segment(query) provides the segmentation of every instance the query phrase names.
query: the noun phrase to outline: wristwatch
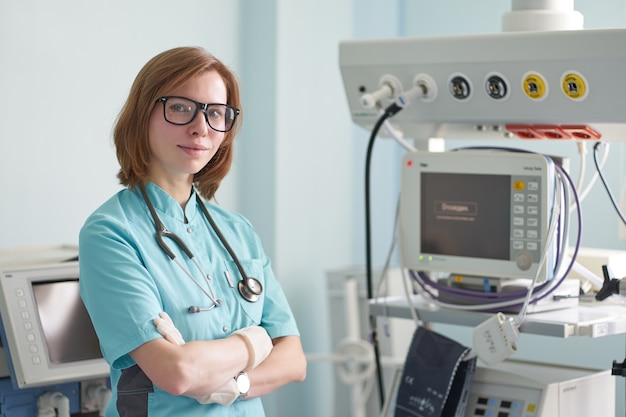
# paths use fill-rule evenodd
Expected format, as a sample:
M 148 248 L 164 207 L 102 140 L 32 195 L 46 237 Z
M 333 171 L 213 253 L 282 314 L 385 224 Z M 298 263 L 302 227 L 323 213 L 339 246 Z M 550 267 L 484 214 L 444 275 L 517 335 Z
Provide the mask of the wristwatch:
M 244 398 L 248 395 L 251 383 L 249 378 L 246 372 L 243 371 L 239 373 L 234 377 L 239 393 L 239 397 L 240 399 Z

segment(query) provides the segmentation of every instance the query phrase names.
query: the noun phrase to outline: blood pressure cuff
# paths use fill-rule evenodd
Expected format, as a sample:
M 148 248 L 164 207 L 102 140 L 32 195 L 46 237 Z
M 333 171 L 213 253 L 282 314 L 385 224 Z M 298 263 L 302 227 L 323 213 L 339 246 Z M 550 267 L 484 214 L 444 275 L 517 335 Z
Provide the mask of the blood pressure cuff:
M 395 417 L 464 417 L 468 398 L 469 386 L 475 369 L 476 359 L 463 360 L 470 349 L 465 347 L 450 339 L 422 327 L 418 327 L 415 332 L 408 352 L 396 398 Z

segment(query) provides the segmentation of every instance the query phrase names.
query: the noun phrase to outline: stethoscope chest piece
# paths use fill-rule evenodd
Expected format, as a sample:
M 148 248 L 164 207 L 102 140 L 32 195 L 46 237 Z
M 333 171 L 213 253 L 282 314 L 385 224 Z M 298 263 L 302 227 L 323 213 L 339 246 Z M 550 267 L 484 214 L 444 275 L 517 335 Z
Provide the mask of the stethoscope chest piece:
M 245 300 L 250 302 L 254 302 L 258 301 L 263 289 L 262 285 L 256 278 L 247 276 L 238 282 L 238 290 L 241 295 Z

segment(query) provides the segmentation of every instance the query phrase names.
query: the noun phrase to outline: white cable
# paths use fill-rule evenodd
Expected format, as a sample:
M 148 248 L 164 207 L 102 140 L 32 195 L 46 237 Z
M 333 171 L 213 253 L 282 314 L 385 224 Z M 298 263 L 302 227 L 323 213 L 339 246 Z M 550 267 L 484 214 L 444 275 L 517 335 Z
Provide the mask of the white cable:
M 592 288 L 598 291 L 602 288 L 604 282 L 603 278 L 601 278 L 593 272 L 588 269 L 579 263 L 575 261 L 571 270 L 578 274 L 586 280 L 591 284 Z
M 486 308 L 493 309 L 500 309 L 520 304 L 520 298 L 487 304 L 479 304 L 463 305 L 447 303 L 441 301 L 436 298 L 428 297 L 435 304 L 439 306 L 457 310 L 478 311 L 485 310 Z M 538 297 L 553 291 L 556 287 L 559 280 L 553 279 L 543 288 L 536 292 L 536 296 Z M 428 287 L 426 283 L 420 279 L 418 274 L 418 279 L 423 286 Z
M 400 203 L 400 194 L 397 200 L 394 220 L 394 224 L 393 231 L 390 248 L 387 253 L 386 259 L 381 275 L 375 296 L 377 299 L 383 295 L 382 292 L 383 284 L 386 279 L 388 270 L 391 262 L 391 258 L 395 249 L 398 238 L 399 217 Z
M 596 171 L 583 191 L 579 193 L 579 202 L 582 202 L 587 196 L 595 184 L 599 176 L 598 172 Z M 607 160 L 610 146 L 608 142 L 604 146 L 605 149 L 599 164 L 601 170 L 603 168 Z M 576 209 L 575 205 L 570 205 L 570 212 Z
M 405 108 L 410 105 L 412 101 L 419 97 L 424 97 L 428 94 L 428 90 L 427 86 L 423 84 L 419 84 L 398 96 L 394 103 L 400 108 Z M 404 148 L 405 150 L 415 152 L 416 148 L 405 140 L 402 132 L 392 127 L 388 119 L 383 122 L 383 126 L 394 140 Z M 378 109 L 379 117 L 386 111 L 382 107 L 380 101 L 377 101 L 375 105 Z
M 515 299 L 486 304 L 481 304 L 463 305 L 447 303 L 441 301 L 435 298 L 429 297 L 432 302 L 438 306 L 452 309 L 468 311 L 483 311 L 487 308 L 492 309 L 500 309 L 520 304 L 520 299 Z M 537 298 L 554 290 L 558 281 L 553 279 L 547 286 L 536 292 Z M 422 285 L 428 286 L 422 281 Z
M 580 164 L 579 175 L 577 185 L 577 190 L 581 190 L 583 187 L 584 178 L 586 169 L 586 160 L 587 150 L 585 141 L 578 141 L 577 146 L 580 157 Z
M 622 152 L 619 154 L 623 157 L 619 158 L 622 159 L 618 165 L 620 168 L 620 173 L 619 177 L 624 179 L 624 153 Z M 618 197 L 626 197 L 626 181 L 622 181 L 622 186 L 619 191 Z
M 394 140 L 407 151 L 414 152 L 418 150 L 406 140 L 404 138 L 402 132 L 392 126 L 388 118 L 383 122 L 383 126 L 385 129 Z M 378 104 L 377 106 L 379 118 L 384 113 L 384 109 Z
M 392 237 L 392 241 L 390 246 L 375 295 L 374 303 L 378 304 L 378 300 L 381 300 L 383 296 L 388 294 L 382 292 L 383 284 L 388 278 L 388 271 L 391 261 L 392 256 L 395 250 L 397 243 L 400 224 L 399 220 L 400 202 L 400 194 L 398 197 L 395 214 L 394 227 L 394 232 Z M 404 293 L 411 307 L 411 313 L 416 325 L 420 325 L 421 321 L 419 318 L 408 289 L 408 278 L 406 274 L 406 270 L 403 267 L 401 270 Z M 385 324 L 388 324 L 388 297 L 384 297 L 384 312 Z
M 549 250 L 552 245 L 553 237 L 555 236 L 556 228 L 560 218 L 562 204 L 561 199 L 562 195 L 566 201 L 564 207 L 570 207 L 567 203 L 567 190 L 564 189 L 561 174 L 557 169 L 558 174 L 556 175 L 555 200 L 553 206 L 552 214 L 550 224 L 548 231 L 548 239 L 538 267 L 537 272 L 529 288 L 522 307 L 515 321 L 518 327 L 521 325 L 525 318 L 534 287 L 535 286 L 541 270 L 545 264 Z M 569 229 L 567 221 L 563 231 L 565 235 L 565 230 Z M 563 241 L 558 242 L 559 247 L 563 247 Z M 553 275 L 552 279 L 558 281 L 557 277 Z M 558 262 L 555 271 L 559 271 Z M 567 242 L 567 237 L 565 236 L 562 238 Z
M 403 285 L 405 296 L 407 300 L 413 320 L 417 326 L 422 325 L 422 322 L 418 315 L 416 306 L 410 293 L 408 286 L 409 278 L 407 275 L 407 270 L 404 268 L 402 268 L 402 275 Z

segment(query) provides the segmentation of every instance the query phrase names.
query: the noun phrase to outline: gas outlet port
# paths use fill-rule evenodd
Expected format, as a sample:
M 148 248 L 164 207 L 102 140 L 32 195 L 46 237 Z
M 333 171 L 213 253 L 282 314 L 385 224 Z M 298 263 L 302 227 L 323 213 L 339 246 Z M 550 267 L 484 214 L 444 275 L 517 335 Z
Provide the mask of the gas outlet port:
M 570 71 L 563 74 L 561 78 L 561 87 L 564 94 L 569 98 L 577 101 L 584 100 L 587 96 L 589 88 L 589 84 L 585 78 L 581 73 L 574 71 Z
M 509 92 L 508 83 L 502 75 L 493 73 L 488 75 L 485 81 L 485 88 L 487 93 L 491 98 L 499 100 L 507 98 Z
M 426 74 L 419 74 L 415 76 L 413 85 L 421 88 L 424 94 L 419 98 L 424 102 L 431 102 L 435 100 L 437 96 L 437 86 L 434 80 L 430 75 Z
M 454 74 L 451 78 L 449 82 L 449 88 L 451 93 L 454 98 L 461 100 L 465 100 L 469 98 L 471 94 L 472 90 L 471 84 L 465 76 L 461 74 Z

